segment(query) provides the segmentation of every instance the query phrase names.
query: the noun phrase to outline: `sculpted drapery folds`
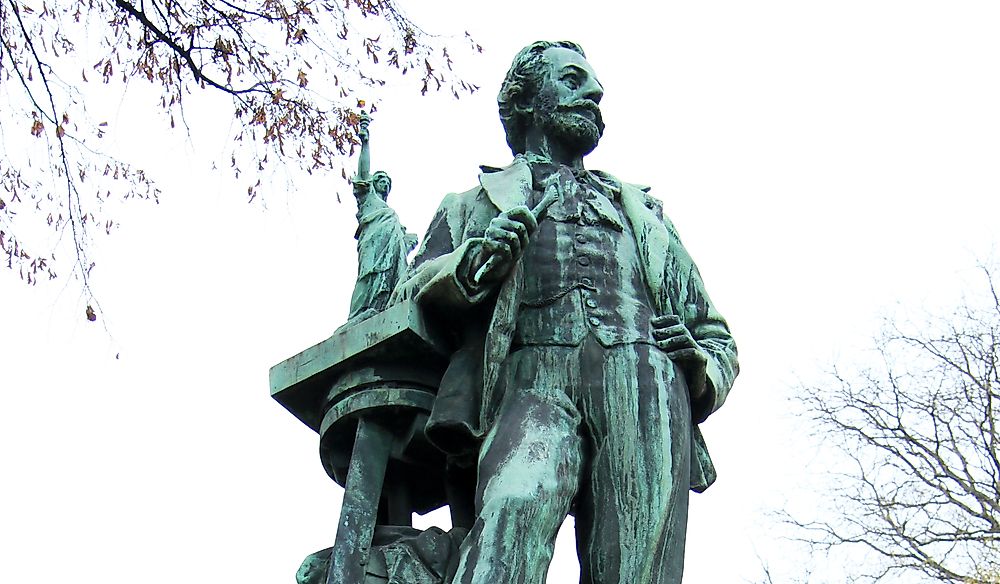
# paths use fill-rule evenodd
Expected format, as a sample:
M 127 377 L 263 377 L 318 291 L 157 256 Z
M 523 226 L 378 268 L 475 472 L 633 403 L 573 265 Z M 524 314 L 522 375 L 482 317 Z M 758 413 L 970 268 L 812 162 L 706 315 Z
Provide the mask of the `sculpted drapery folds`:
M 340 328 L 345 329 L 387 308 L 390 296 L 407 269 L 407 256 L 416 247 L 417 239 L 402 226 L 396 213 L 386 202 L 392 185 L 391 177 L 384 170 L 370 174 L 370 118 L 362 111 L 358 133 L 361 144 L 357 175 L 353 179 L 354 193 L 357 205 L 357 215 L 358 226 L 355 236 L 358 253 L 358 275 L 352 296 L 348 321 Z
M 416 245 L 416 236 L 407 232 L 401 224 L 397 214 L 386 202 L 391 186 L 391 180 L 386 172 L 380 171 L 374 173 L 370 181 L 356 181 L 354 187 L 358 208 L 357 214 L 358 226 L 356 233 L 358 256 L 358 275 L 351 301 L 349 319 L 342 328 L 347 327 L 385 309 L 389 304 L 390 295 L 407 268 L 407 256 Z
M 725 322 L 708 297 L 701 276 L 658 201 L 644 188 L 583 167 L 583 157 L 595 148 L 604 130 L 599 104 L 604 90 L 578 44 L 538 42 L 520 51 L 497 98 L 514 161 L 504 169 L 485 168 L 477 188 L 445 197 L 430 226 L 407 280 L 395 289 L 395 299 L 414 298 L 430 321 L 451 335 L 454 349 L 427 426 L 428 437 L 456 461 L 476 464 L 475 520 L 452 578 L 454 583 L 542 582 L 550 559 L 556 531 L 568 513 L 575 513 L 582 582 L 596 584 L 681 582 L 688 490 L 704 491 L 716 475 L 697 426 L 723 404 L 738 371 L 735 345 Z M 539 204 L 547 193 L 557 195 L 552 205 Z

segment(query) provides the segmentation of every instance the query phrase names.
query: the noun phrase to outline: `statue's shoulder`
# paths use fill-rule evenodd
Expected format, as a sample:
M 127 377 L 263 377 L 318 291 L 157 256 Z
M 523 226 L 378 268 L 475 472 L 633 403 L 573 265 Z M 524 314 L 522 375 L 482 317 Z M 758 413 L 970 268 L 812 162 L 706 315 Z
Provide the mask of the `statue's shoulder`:
M 664 205 L 662 200 L 653 194 L 653 190 L 651 186 L 645 184 L 622 181 L 610 174 L 602 171 L 593 171 L 601 180 L 616 186 L 621 189 L 630 191 L 634 195 L 639 197 L 645 207 L 649 209 L 666 228 L 674 240 L 679 242 L 680 238 L 676 228 L 668 216 L 664 211 Z
M 674 241 L 679 244 L 680 240 L 680 236 L 674 224 L 667 213 L 664 210 L 664 205 L 663 201 L 652 193 L 653 189 L 649 186 L 640 184 L 627 183 L 633 188 L 641 192 L 644 198 L 644 203 L 667 229 Z
M 643 193 L 648 196 L 652 188 L 648 185 L 640 183 L 635 183 L 624 181 L 612 174 L 601 170 L 592 170 L 590 172 L 608 185 L 614 188 L 629 188 Z
M 663 208 L 663 201 L 659 198 L 651 193 L 652 187 L 646 185 L 629 183 L 631 187 L 636 189 L 643 194 L 645 206 L 653 211 L 661 220 L 665 220 L 669 225 L 669 220 L 666 220 Z
M 479 183 L 465 190 L 450 192 L 443 198 L 442 205 L 457 206 L 472 204 L 483 197 L 485 193 L 484 176 L 486 177 L 485 182 L 488 184 L 493 180 L 509 173 L 513 165 L 505 167 L 499 167 L 487 165 L 479 165 Z
M 527 165 L 522 159 L 517 159 L 510 166 L 504 167 L 480 166 L 479 184 L 460 192 L 452 192 L 445 196 L 440 205 L 439 212 L 450 216 L 461 215 L 467 218 L 492 218 L 498 210 L 506 209 L 519 204 L 523 204 L 531 188 L 531 175 Z
M 440 211 L 452 214 L 455 213 L 464 213 L 475 207 L 479 199 L 483 198 L 482 187 L 478 184 L 466 190 L 462 191 L 451 192 L 445 195 L 440 204 Z

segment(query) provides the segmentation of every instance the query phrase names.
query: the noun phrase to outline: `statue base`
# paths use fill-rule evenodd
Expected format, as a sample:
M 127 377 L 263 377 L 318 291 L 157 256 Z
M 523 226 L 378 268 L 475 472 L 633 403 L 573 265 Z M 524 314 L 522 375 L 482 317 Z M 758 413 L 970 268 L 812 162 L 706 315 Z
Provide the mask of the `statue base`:
M 388 573 L 391 557 L 402 558 L 391 549 L 411 549 L 397 542 L 374 549 L 380 533 L 394 529 L 410 529 L 410 539 L 432 538 L 410 528 L 412 512 L 425 513 L 447 504 L 444 455 L 425 440 L 424 429 L 439 382 L 447 362 L 445 347 L 426 325 L 415 303 L 403 302 L 338 332 L 329 338 L 271 368 L 271 396 L 320 436 L 320 458 L 329 476 L 346 488 L 335 543 L 328 553 L 327 569 L 321 571 L 313 560 L 307 559 L 300 572 L 307 583 L 315 581 L 308 575 L 325 571 L 323 583 L 366 584 L 370 570 Z M 378 567 L 379 560 L 386 565 L 385 570 Z

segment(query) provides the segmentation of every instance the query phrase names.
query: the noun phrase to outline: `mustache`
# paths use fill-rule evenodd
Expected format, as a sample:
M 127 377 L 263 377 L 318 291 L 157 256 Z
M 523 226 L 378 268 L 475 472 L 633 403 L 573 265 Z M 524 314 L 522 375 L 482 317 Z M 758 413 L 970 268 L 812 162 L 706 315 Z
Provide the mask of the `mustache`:
M 562 113 L 578 113 L 582 110 L 588 111 L 594 115 L 594 121 L 599 127 L 603 127 L 603 120 L 601 111 L 599 105 L 594 101 L 587 99 L 581 99 L 557 106 L 556 111 Z
M 600 117 L 601 112 L 598 104 L 592 100 L 586 99 L 580 99 L 572 102 L 557 106 L 557 111 L 563 111 L 586 110 L 591 112 Z

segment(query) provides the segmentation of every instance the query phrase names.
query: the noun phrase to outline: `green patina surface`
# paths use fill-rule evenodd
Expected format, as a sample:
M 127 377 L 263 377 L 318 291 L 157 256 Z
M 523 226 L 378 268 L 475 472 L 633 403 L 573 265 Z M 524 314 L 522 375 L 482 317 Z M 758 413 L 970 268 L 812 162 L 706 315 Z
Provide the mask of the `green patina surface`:
M 711 301 L 696 266 L 652 190 L 585 167 L 582 160 L 596 147 L 605 128 L 599 106 L 604 89 L 579 45 L 538 42 L 517 54 L 498 95 L 500 115 L 515 160 L 505 168 L 484 167 L 479 186 L 444 198 L 411 264 L 405 261 L 413 243 L 385 202 L 391 183 L 383 173 L 370 176 L 367 120 L 363 120 L 361 157 L 355 182 L 359 205 L 359 275 L 348 323 L 335 336 L 271 369 L 272 395 L 320 435 L 325 467 L 347 489 L 334 547 L 309 556 L 299 571 L 298 582 L 445 584 L 543 583 L 557 532 L 567 514 L 575 514 L 582 584 L 678 584 L 682 579 L 689 490 L 704 491 L 716 476 L 698 425 L 723 404 L 738 372 L 736 347 L 727 325 Z M 446 503 L 452 511 L 453 531 L 413 530 L 409 516 Z
M 397 215 L 386 202 L 393 182 L 384 170 L 370 174 L 369 117 L 362 111 L 359 132 L 361 144 L 358 172 L 353 181 L 357 210 L 358 228 L 356 233 L 358 256 L 358 274 L 351 302 L 349 316 L 345 328 L 387 308 L 390 295 L 407 269 L 407 256 L 416 246 L 417 238 L 402 226 Z
M 345 375 L 358 375 L 366 369 L 393 362 L 384 358 L 385 355 L 403 354 L 405 360 L 435 364 L 446 352 L 446 346 L 430 329 L 420 310 L 411 302 L 399 303 L 348 329 L 341 329 L 330 337 L 272 367 L 269 372 L 271 396 L 309 427 L 319 432 L 326 397 L 334 382 Z M 422 368 L 414 374 L 434 377 L 434 373 L 425 373 Z

